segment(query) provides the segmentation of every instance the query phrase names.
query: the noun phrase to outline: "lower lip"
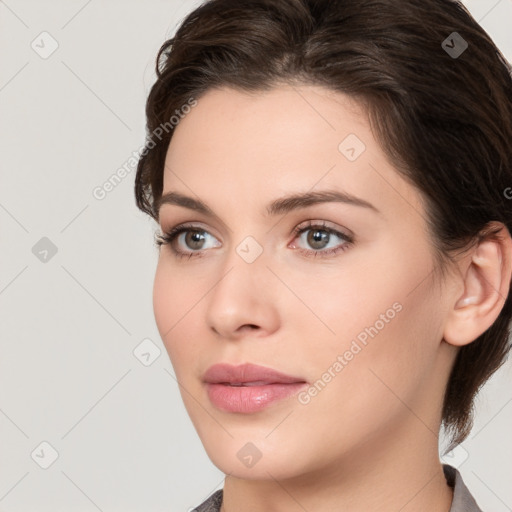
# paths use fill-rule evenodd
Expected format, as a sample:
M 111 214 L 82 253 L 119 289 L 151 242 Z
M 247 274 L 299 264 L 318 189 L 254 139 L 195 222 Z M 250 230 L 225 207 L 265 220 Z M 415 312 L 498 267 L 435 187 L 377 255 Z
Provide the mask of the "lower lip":
M 281 384 L 274 384 L 250 386 L 233 386 L 222 384 L 207 383 L 207 391 L 210 401 L 218 408 L 226 412 L 239 413 L 252 413 L 262 410 L 270 404 L 289 397 L 295 394 L 301 389 L 308 385 L 302 381 L 301 383 Z

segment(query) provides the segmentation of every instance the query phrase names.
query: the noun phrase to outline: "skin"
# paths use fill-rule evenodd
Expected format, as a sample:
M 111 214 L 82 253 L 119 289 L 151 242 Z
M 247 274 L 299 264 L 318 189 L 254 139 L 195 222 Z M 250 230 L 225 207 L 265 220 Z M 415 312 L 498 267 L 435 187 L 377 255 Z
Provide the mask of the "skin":
M 179 382 L 183 401 L 210 459 L 225 475 L 223 511 L 227 512 L 364 511 L 372 510 L 408 512 L 430 510 L 449 512 L 453 493 L 446 483 L 437 451 L 443 393 L 458 348 L 476 339 L 496 320 L 508 293 L 511 270 L 511 241 L 507 230 L 501 242 L 486 241 L 465 253 L 443 283 L 434 283 L 434 256 L 421 195 L 398 175 L 374 137 L 364 110 L 346 95 L 311 85 L 278 85 L 270 91 L 249 94 L 228 88 L 210 89 L 176 127 L 167 154 L 164 175 L 164 193 L 174 191 L 203 200 L 219 219 L 172 204 L 162 204 L 159 219 L 162 232 L 189 221 L 205 232 L 203 246 L 179 236 L 172 245 L 185 252 L 203 252 L 202 257 L 176 258 L 169 244 L 161 246 L 155 278 L 153 303 L 157 325 Z M 366 327 L 372 326 L 397 302 L 402 309 L 305 405 L 295 395 L 250 415 L 220 411 L 209 401 L 201 376 L 214 363 L 256 363 L 299 377 L 311 384 L 318 380 Z M 287 194 L 328 189 L 346 191 L 373 204 L 379 211 L 350 204 L 326 202 L 272 217 L 265 213 L 266 204 Z M 329 228 L 354 234 L 353 245 L 332 234 L 325 248 L 311 239 L 313 228 L 296 236 L 292 230 L 308 221 L 326 222 Z M 355 134 L 367 147 L 354 162 L 337 149 L 348 134 Z M 249 264 L 235 250 L 248 235 L 254 238 L 264 251 Z M 261 451 L 261 460 L 247 468 L 236 454 L 249 441 Z M 345 245 L 345 250 L 326 257 L 314 253 Z

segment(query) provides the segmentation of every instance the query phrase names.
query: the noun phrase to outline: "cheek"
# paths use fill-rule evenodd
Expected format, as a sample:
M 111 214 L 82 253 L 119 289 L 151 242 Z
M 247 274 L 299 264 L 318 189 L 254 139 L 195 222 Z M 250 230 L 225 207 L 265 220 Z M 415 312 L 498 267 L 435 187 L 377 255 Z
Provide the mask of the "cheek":
M 153 286 L 153 307 L 155 319 L 160 335 L 165 344 L 166 334 L 172 327 L 176 320 L 173 319 L 177 304 L 177 297 L 175 293 L 173 283 L 166 281 L 166 273 L 160 260 L 157 266 Z
M 326 446 L 336 449 L 342 449 L 378 438 L 384 432 L 389 432 L 410 420 L 412 416 L 409 407 L 421 416 L 419 402 L 422 396 L 424 383 L 428 381 L 435 357 L 437 342 L 432 334 L 434 307 L 430 308 L 431 299 L 420 286 L 412 295 L 404 277 L 404 282 L 391 291 L 385 287 L 377 291 L 375 280 L 373 291 L 357 308 L 351 304 L 346 295 L 336 296 L 342 309 L 337 316 L 327 317 L 327 322 L 336 332 L 336 336 L 328 333 L 316 338 L 316 343 L 309 343 L 300 356 L 303 361 L 307 361 L 308 377 L 312 385 L 303 399 L 296 421 L 322 432 Z M 310 326 L 309 331 L 303 329 L 304 338 L 314 331 Z M 329 457 L 328 450 L 323 456 Z M 320 317 L 323 311 L 317 310 Z
M 386 386 L 377 377 L 397 389 L 416 385 L 416 381 L 432 366 L 439 343 L 440 321 L 438 299 L 430 287 L 431 278 L 427 278 L 432 265 L 429 254 L 418 246 L 392 245 L 389 240 L 379 246 L 357 255 L 358 265 L 350 265 L 345 259 L 347 271 L 342 267 L 337 275 L 319 275 L 294 281 L 297 293 L 311 308 L 312 315 L 303 308 L 301 314 L 289 319 L 289 324 L 297 324 L 293 331 L 303 333 L 303 344 L 314 375 L 308 375 L 316 379 L 329 370 L 337 375 L 344 374 L 347 380 L 343 385 L 343 392 L 347 391 L 355 397 L 363 392 L 359 384 L 364 381 L 364 389 L 375 390 Z
M 174 367 L 179 369 L 182 365 L 182 360 L 185 364 L 188 359 L 193 359 L 199 348 L 197 344 L 201 337 L 196 330 L 199 323 L 190 321 L 194 315 L 193 307 L 200 307 L 200 301 L 201 295 L 181 279 L 175 268 L 160 259 L 156 270 L 153 287 L 153 307 L 156 324 L 162 340 Z

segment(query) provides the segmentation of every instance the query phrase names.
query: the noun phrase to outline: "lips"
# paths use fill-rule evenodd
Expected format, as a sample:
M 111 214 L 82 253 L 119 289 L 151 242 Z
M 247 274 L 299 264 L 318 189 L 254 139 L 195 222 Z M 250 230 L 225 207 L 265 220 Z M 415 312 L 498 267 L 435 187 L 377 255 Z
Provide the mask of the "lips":
M 217 383 L 235 385 L 239 384 L 250 385 L 260 385 L 280 383 L 285 384 L 304 382 L 306 381 L 299 377 L 290 376 L 267 367 L 251 364 L 245 364 L 237 366 L 226 364 L 217 364 L 210 367 L 203 376 L 203 380 L 208 383 Z
M 272 403 L 291 396 L 307 385 L 306 381 L 300 377 L 291 376 L 267 367 L 250 364 L 235 366 L 223 363 L 211 366 L 205 373 L 203 377 L 206 387 L 208 396 L 213 405 L 226 412 L 239 413 L 250 413 L 260 411 Z

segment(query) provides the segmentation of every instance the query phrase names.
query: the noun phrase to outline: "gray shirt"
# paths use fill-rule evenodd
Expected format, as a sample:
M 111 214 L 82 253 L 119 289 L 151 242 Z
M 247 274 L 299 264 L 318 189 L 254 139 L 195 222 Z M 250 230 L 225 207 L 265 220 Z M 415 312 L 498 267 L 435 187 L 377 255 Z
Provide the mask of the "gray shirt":
M 448 485 L 453 488 L 454 494 L 450 512 L 482 512 L 478 505 L 465 485 L 459 471 L 454 467 L 444 464 L 443 469 Z M 222 501 L 222 489 L 215 492 L 205 501 L 193 510 L 193 512 L 220 512 L 220 508 Z

